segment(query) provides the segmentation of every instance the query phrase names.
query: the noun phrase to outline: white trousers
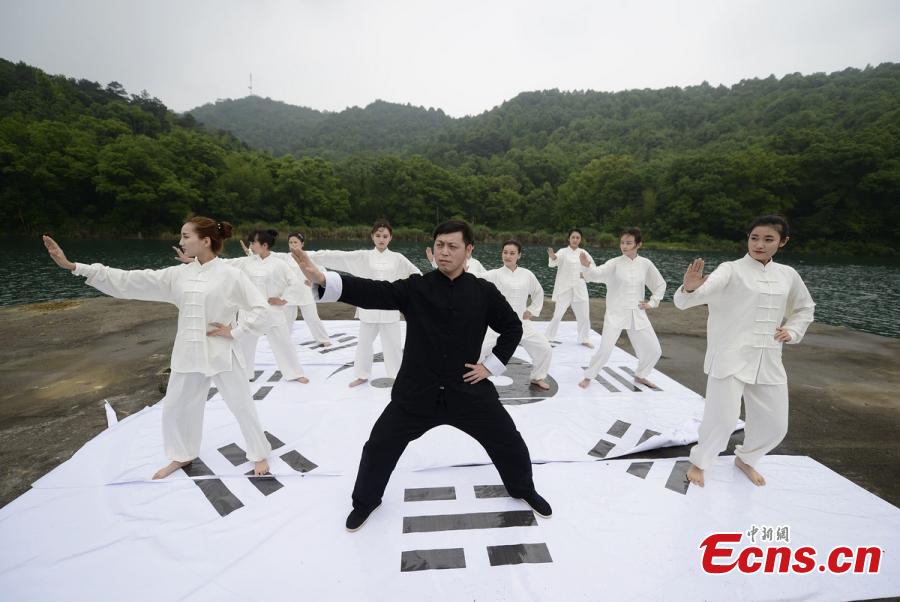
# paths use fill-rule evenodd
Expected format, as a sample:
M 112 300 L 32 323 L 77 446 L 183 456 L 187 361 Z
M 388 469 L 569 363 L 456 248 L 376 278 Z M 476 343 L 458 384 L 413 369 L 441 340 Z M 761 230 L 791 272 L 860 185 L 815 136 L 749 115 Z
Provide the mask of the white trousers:
M 533 367 L 529 378 L 533 381 L 544 379 L 548 374 L 551 361 L 552 348 L 546 337 L 537 331 L 530 320 L 522 320 L 523 334 L 520 344 L 531 358 Z M 482 361 L 490 355 L 499 337 L 498 333 L 489 328 L 482 346 L 481 357 Z
M 733 377 L 719 379 L 709 376 L 707 384 L 705 408 L 699 432 L 699 441 L 690 451 L 690 462 L 701 469 L 706 469 L 726 447 L 739 417 L 742 395 L 745 403 L 745 424 L 743 444 L 736 447 L 735 455 L 752 467 L 782 441 L 787 432 L 788 422 L 788 384 L 770 385 L 745 383 Z
M 284 378 L 288 380 L 294 380 L 304 376 L 298 352 L 291 339 L 287 324 L 283 321 L 274 319 L 266 334 L 273 353 L 276 363 Z M 255 368 L 255 356 L 259 337 L 248 333 L 240 341 L 244 357 L 248 376 L 248 380 L 252 380 Z
M 299 306 L 300 313 L 310 332 L 313 339 L 319 343 L 326 343 L 330 341 L 329 337 L 322 321 L 317 312 L 317 307 L 315 303 Z M 289 334 L 293 333 L 293 329 L 296 322 L 298 306 L 285 305 L 285 316 Z
M 246 445 L 248 460 L 255 462 L 265 459 L 271 451 L 271 447 L 263 432 L 244 372 L 239 366 L 236 357 L 232 359 L 233 370 L 207 377 L 201 373 L 170 373 L 166 395 L 162 401 L 163 405 L 162 418 L 164 452 L 171 461 L 184 462 L 198 458 L 202 435 L 204 411 L 211 382 L 221 393 L 224 400 L 237 421 Z
M 590 341 L 590 329 L 589 302 L 586 300 L 573 300 L 574 291 L 570 289 L 564 293 L 562 293 L 556 303 L 553 316 L 545 331 L 545 337 L 549 340 L 555 340 L 559 324 L 567 309 L 571 306 L 576 317 L 578 332 L 578 343 L 585 343 Z
M 638 360 L 638 365 L 634 375 L 646 379 L 652 371 L 661 356 L 661 348 L 652 326 L 641 329 L 625 329 L 628 337 L 634 349 Z M 584 378 L 593 379 L 608 361 L 623 329 L 603 328 L 599 350 L 593 355 L 587 368 L 584 373 Z
M 360 322 L 359 338 L 355 356 L 354 371 L 356 379 L 369 379 L 371 375 L 373 362 L 373 344 L 376 336 L 380 336 L 383 352 L 386 373 L 388 378 L 396 378 L 402 359 L 401 325 L 400 321 L 385 323 L 376 323 Z

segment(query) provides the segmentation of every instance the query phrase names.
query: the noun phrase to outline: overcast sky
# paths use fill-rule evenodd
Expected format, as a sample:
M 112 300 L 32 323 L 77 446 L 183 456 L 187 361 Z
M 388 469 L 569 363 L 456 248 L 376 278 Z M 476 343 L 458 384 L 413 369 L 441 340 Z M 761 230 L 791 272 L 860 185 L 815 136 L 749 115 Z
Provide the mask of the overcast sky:
M 768 1 L 716 0 L 593 1 L 571 0 L 359 0 L 0 0 L 0 58 L 28 63 L 51 73 L 107 83 L 116 80 L 130 92 L 147 91 L 178 112 L 221 98 L 246 97 L 252 71 L 254 94 L 322 110 L 338 111 L 350 106 L 364 106 L 376 99 L 440 108 L 454 116 L 482 113 L 523 91 L 554 88 L 611 91 L 708 83 L 730 85 L 746 78 L 837 70 L 900 60 L 900 0 L 786 0 Z

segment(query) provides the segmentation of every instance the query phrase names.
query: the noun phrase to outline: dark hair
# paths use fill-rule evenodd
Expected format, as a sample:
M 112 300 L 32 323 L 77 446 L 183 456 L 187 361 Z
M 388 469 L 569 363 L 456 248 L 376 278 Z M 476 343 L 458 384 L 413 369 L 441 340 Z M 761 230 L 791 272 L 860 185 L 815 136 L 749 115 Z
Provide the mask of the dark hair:
M 635 243 L 642 243 L 642 233 L 639 227 L 633 227 L 631 228 L 627 228 L 621 231 L 619 235 L 620 240 L 624 235 L 630 235 L 634 237 Z
M 438 225 L 433 232 L 433 241 L 440 235 L 449 234 L 456 232 L 461 232 L 465 245 L 474 245 L 474 233 L 471 227 L 467 222 L 459 220 L 449 220 Z
M 518 241 L 513 239 L 510 239 L 503 242 L 501 246 L 501 250 L 505 248 L 506 246 L 511 245 L 515 246 L 518 250 L 518 253 L 521 254 L 522 252 L 522 245 Z
M 581 237 L 581 238 L 585 238 L 581 230 L 577 228 L 573 228 L 568 231 L 566 239 L 568 242 L 568 240 L 571 236 L 573 232 L 577 232 Z
M 788 222 L 783 216 L 775 215 L 764 215 L 756 218 L 749 224 L 747 231 L 747 237 L 757 226 L 769 226 L 779 232 L 780 238 L 782 241 L 790 236 L 790 230 Z
M 251 234 L 251 240 L 262 244 L 266 244 L 270 250 L 273 248 L 278 235 L 277 231 L 273 229 L 256 229 Z
M 392 236 L 393 232 L 392 228 L 388 220 L 382 218 L 375 221 L 372 228 L 371 233 L 374 234 L 380 229 L 383 228 L 387 229 Z
M 223 247 L 223 241 L 231 237 L 233 228 L 232 224 L 226 221 L 218 222 L 210 218 L 201 216 L 195 216 L 188 219 L 186 223 L 192 224 L 198 237 L 203 238 L 210 238 L 211 243 L 210 247 L 212 252 L 217 255 L 220 253 Z
M 296 238 L 300 240 L 300 242 L 305 242 L 305 238 L 303 234 L 300 232 L 292 232 L 288 234 L 288 239 L 292 238 Z

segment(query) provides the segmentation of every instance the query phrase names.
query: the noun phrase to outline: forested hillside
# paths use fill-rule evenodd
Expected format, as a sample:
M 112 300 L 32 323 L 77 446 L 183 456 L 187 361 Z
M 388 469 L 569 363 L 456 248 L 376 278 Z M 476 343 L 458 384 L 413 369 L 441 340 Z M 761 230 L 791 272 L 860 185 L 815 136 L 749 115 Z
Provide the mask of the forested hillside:
M 205 213 L 240 223 L 261 222 L 323 228 L 364 224 L 384 215 L 401 226 L 428 229 L 438 220 L 458 215 L 492 230 L 553 233 L 574 225 L 589 228 L 594 236 L 634 224 L 644 228 L 649 239 L 701 246 L 741 237 L 745 222 L 760 212 L 783 212 L 795 223 L 798 248 L 841 253 L 888 253 L 900 237 L 900 65 L 890 64 L 835 73 L 747 80 L 729 88 L 707 86 L 612 93 L 543 91 L 524 93 L 481 115 L 454 120 L 438 110 L 381 102 L 336 113 L 324 113 L 255 97 L 207 105 L 185 115 L 176 115 L 148 93 L 129 94 L 114 82 L 107 85 L 49 75 L 32 67 L 0 60 L 0 215 L 7 234 L 33 234 L 47 229 L 72 235 L 154 235 L 175 230 L 188 213 Z

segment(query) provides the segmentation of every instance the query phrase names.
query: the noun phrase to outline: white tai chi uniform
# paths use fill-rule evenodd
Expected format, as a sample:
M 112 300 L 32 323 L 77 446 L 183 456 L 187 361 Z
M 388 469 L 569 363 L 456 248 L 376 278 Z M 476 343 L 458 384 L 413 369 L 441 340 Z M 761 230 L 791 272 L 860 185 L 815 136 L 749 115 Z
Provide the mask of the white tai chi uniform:
M 265 260 L 257 254 L 225 261 L 244 272 L 267 300 L 274 297 L 284 299 L 290 304 L 300 305 L 299 292 L 303 284 L 284 261 L 270 254 Z M 277 365 L 286 380 L 295 380 L 304 376 L 298 350 L 294 345 L 290 337 L 290 331 L 284 316 L 283 306 L 268 305 L 269 325 L 265 332 Z M 244 354 L 248 380 L 252 380 L 254 375 L 255 359 L 259 335 L 246 336 L 240 343 Z M 243 312 L 238 318 L 243 320 Z
M 373 362 L 373 342 L 380 334 L 386 373 L 389 378 L 395 378 L 399 370 L 402 358 L 402 347 L 400 319 L 400 312 L 396 310 L 382 310 L 357 308 L 356 315 L 360 321 L 360 334 L 355 357 L 354 374 L 357 379 L 370 379 Z M 326 250 L 307 252 L 316 263 L 328 269 L 343 271 L 355 276 L 376 280 L 393 281 L 406 278 L 413 274 L 421 274 L 420 270 L 416 267 L 403 255 L 387 249 L 381 252 L 374 248 L 369 250 L 347 251 Z
M 303 319 L 307 326 L 314 340 L 320 343 L 329 343 L 330 339 L 322 321 L 317 312 L 317 306 L 312 294 L 311 287 L 305 284 L 306 278 L 299 266 L 290 253 L 272 252 L 271 254 L 283 260 L 293 271 L 299 282 L 294 291 L 297 303 L 283 306 L 289 334 L 293 329 L 297 316 L 298 305 Z
M 559 323 L 569 306 L 571 305 L 577 321 L 578 335 L 578 343 L 589 343 L 590 336 L 589 297 L 586 283 L 581 275 L 583 267 L 580 262 L 580 256 L 582 252 L 587 252 L 580 248 L 573 250 L 568 246 L 557 251 L 555 260 L 550 258 L 548 262 L 549 267 L 558 267 L 552 294 L 552 299 L 556 304 L 553 316 L 546 329 L 545 334 L 546 338 L 551 341 L 556 338 Z M 591 266 L 595 265 L 593 260 L 588 253 Z
M 534 317 L 538 316 L 542 310 L 544 295 L 543 289 L 534 274 L 529 270 L 521 267 L 511 270 L 505 266 L 485 272 L 480 277 L 493 283 L 507 300 L 522 322 L 523 332 L 520 344 L 531 357 L 533 366 L 530 378 L 533 381 L 544 379 L 548 373 L 551 360 L 552 347 L 544 335 L 535 329 L 530 319 L 522 319 L 526 310 Z M 482 359 L 492 355 L 492 350 L 499 336 L 496 332 L 488 328 L 482 348 Z M 531 304 L 527 305 L 530 296 Z
M 779 325 L 791 334 L 790 344 L 799 344 L 813 318 L 815 305 L 803 281 L 793 268 L 770 261 L 765 266 L 747 254 L 742 259 L 721 264 L 711 273 L 706 281 L 692 293 L 686 293 L 681 286 L 674 296 L 674 304 L 681 309 L 707 304 L 709 309 L 704 370 L 708 375 L 705 408 L 697 445 L 690 451 L 690 462 L 701 469 L 707 468 L 727 445 L 739 416 L 742 394 L 746 409 L 744 444 L 736 446 L 735 455 L 751 466 L 778 444 L 786 434 L 788 423 L 788 394 L 786 374 L 781 360 L 782 344 L 773 338 Z
M 87 284 L 106 294 L 119 298 L 172 303 L 179 309 L 178 326 L 171 358 L 171 372 L 163 405 L 162 419 L 164 451 L 169 460 L 180 462 L 192 460 L 199 455 L 204 411 L 211 381 L 217 388 L 237 421 L 246 443 L 248 459 L 255 462 L 265 459 L 271 450 L 260 423 L 245 375 L 242 356 L 236 346 L 246 336 L 257 336 L 266 330 L 269 315 L 267 302 L 246 275 L 217 258 L 202 264 L 196 261 L 159 270 L 120 270 L 97 264 L 76 264 L 75 275 L 87 277 Z M 235 325 L 238 309 L 244 318 L 231 332 L 233 338 L 206 336 L 211 322 Z
M 602 266 L 583 269 L 585 281 L 605 283 L 607 288 L 606 306 L 600 346 L 584 373 L 584 378 L 593 379 L 607 362 L 623 329 L 634 347 L 638 360 L 635 376 L 647 379 L 661 355 L 661 347 L 646 313 L 639 304 L 644 298 L 645 287 L 652 291 L 648 304 L 655 309 L 665 295 L 666 283 L 654 264 L 644 257 L 636 256 L 633 260 L 624 255 L 606 261 Z

